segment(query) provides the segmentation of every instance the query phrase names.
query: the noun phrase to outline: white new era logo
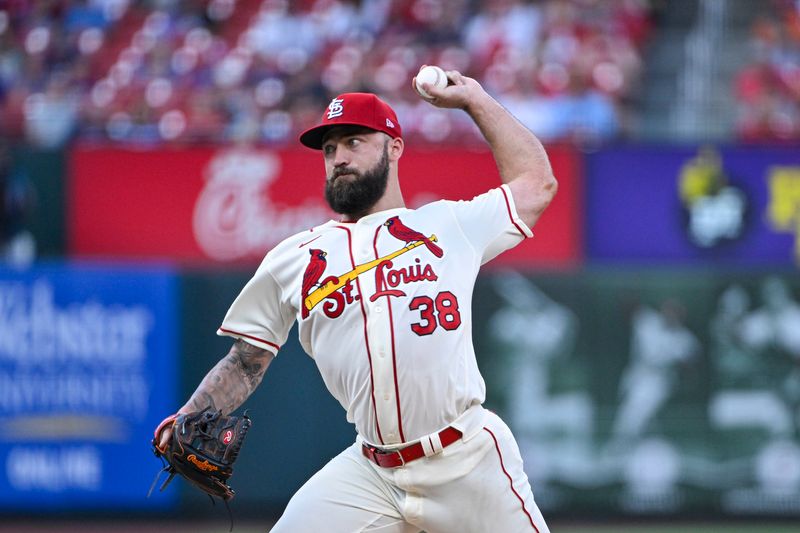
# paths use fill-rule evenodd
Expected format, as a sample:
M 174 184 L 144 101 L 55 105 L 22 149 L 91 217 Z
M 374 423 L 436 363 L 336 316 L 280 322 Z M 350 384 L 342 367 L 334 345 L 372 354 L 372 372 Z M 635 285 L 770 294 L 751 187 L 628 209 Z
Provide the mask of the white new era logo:
M 342 104 L 344 100 L 335 98 L 329 103 L 327 117 L 329 120 L 340 116 L 343 114 L 343 108 Z
M 388 118 L 386 118 L 386 126 L 390 128 L 395 128 L 395 126 L 393 122 Z

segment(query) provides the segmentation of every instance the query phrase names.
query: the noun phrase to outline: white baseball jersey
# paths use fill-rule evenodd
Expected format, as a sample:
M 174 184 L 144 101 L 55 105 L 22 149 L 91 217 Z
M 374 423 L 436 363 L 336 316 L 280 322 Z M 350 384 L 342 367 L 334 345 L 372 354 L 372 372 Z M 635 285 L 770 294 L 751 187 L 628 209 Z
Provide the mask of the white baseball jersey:
M 305 351 L 315 360 L 327 388 L 347 411 L 347 417 L 364 440 L 379 446 L 413 441 L 448 426 L 470 407 L 485 401 L 485 384 L 479 372 L 472 342 L 472 293 L 479 266 L 533 234 L 518 216 L 509 187 L 504 185 L 468 201 L 437 201 L 417 209 L 398 208 L 372 214 L 352 223 L 331 221 L 286 239 L 268 253 L 255 274 L 232 304 L 218 332 L 277 353 L 295 320 L 299 322 L 299 340 Z

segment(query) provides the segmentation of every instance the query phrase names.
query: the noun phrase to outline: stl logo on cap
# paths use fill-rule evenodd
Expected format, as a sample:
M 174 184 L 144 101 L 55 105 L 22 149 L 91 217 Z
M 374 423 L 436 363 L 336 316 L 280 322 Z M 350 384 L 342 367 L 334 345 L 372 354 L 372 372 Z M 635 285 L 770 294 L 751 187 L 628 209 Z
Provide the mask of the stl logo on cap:
M 333 98 L 323 112 L 320 123 L 304 131 L 299 137 L 301 143 L 310 148 L 320 150 L 322 146 L 322 139 L 327 131 L 334 126 L 343 125 L 358 126 L 385 133 L 392 138 L 401 137 L 401 128 L 394 110 L 376 95 L 371 93 L 344 93 Z
M 330 103 L 328 107 L 328 112 L 327 117 L 329 120 L 340 116 L 343 114 L 343 108 L 342 104 L 344 100 L 339 98 L 334 98 Z

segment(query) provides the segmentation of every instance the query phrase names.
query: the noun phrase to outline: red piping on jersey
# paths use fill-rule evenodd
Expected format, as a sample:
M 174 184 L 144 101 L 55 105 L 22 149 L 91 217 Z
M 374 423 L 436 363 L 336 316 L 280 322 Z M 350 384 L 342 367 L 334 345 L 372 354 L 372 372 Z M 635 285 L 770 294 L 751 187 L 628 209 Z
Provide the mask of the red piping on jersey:
M 508 194 L 504 188 L 500 186 L 500 190 L 502 191 L 507 208 L 508 213 L 509 217 L 516 228 L 520 233 L 523 237 L 528 238 L 528 236 L 522 229 L 514 218 L 512 212 L 509 197 L 508 199 Z
M 528 518 L 532 526 L 536 533 L 540 533 L 540 531 L 535 524 L 530 514 L 526 508 L 523 498 L 519 494 L 513 486 L 513 481 L 510 475 L 505 468 L 503 459 L 497 439 L 492 431 L 486 427 L 482 428 L 489 433 L 494 441 L 495 446 L 500 460 L 500 464 L 503 472 L 508 479 L 510 484 L 510 487 L 513 493 L 520 502 L 522 506 L 522 509 Z
M 319 235 L 310 240 L 302 243 L 297 247 L 300 248 L 301 248 L 309 244 L 322 237 L 322 235 Z
M 364 297 L 360 287 L 359 277 L 356 277 L 356 284 L 359 296 L 359 301 L 363 319 L 365 343 L 370 369 L 370 374 L 371 396 L 377 432 L 381 444 L 385 444 L 382 437 L 377 412 L 374 391 L 374 386 L 373 371 L 367 331 L 367 321 L 366 312 L 364 306 Z M 352 248 L 352 242 L 350 229 L 342 226 L 334 226 L 346 231 L 348 239 L 348 246 L 352 268 L 356 269 Z
M 396 405 L 399 433 L 401 442 L 405 442 L 405 439 L 402 424 L 402 420 L 400 398 L 396 360 L 395 339 L 392 310 L 391 299 L 390 295 L 386 294 L 386 303 L 389 313 L 391 337 L 392 355 L 393 371 L 393 375 L 395 390 Z M 376 260 L 379 257 L 377 249 L 377 240 L 381 226 L 381 225 L 376 228 L 373 244 L 374 251 Z
M 253 336 L 220 327 L 219 330 L 225 333 L 257 341 L 268 345 L 275 348 L 276 351 L 280 350 L 280 346 L 276 344 L 266 340 Z

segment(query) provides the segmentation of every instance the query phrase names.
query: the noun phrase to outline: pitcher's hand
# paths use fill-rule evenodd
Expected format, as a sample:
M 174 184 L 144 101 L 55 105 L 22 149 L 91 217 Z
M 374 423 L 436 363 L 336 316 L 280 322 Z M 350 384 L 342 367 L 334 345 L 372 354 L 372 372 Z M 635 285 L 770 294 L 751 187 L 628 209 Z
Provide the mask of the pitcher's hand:
M 412 80 L 412 86 L 419 96 L 436 107 L 445 108 L 458 108 L 467 110 L 475 100 L 484 96 L 488 96 L 480 84 L 474 79 L 463 75 L 459 72 L 455 70 L 445 71 L 448 79 L 448 85 L 443 88 L 438 88 L 430 84 L 423 84 L 423 89 L 433 97 L 431 99 L 425 98 L 416 90 L 416 75 Z

